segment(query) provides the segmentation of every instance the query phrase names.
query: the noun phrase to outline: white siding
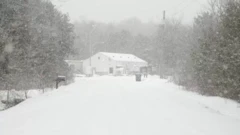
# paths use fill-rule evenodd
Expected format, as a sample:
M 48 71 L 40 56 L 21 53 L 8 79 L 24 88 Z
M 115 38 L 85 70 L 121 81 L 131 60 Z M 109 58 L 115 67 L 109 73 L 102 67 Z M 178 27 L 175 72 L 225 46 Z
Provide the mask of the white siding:
M 115 71 L 116 66 L 116 62 L 112 60 L 106 56 L 100 53 L 97 53 L 97 54 L 91 57 L 91 66 L 94 71 L 95 68 L 95 72 L 98 73 L 108 74 L 109 73 L 109 69 L 111 66 L 114 70 Z M 86 59 L 88 60 L 84 60 L 83 65 L 83 70 L 85 74 L 88 74 L 88 71 L 87 71 L 90 66 L 90 59 Z

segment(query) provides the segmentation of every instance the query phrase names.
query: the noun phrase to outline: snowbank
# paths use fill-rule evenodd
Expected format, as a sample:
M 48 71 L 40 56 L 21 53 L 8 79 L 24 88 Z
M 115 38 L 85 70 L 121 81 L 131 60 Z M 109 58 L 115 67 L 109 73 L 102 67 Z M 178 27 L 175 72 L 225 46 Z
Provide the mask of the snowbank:
M 26 98 L 27 95 L 27 98 L 33 98 L 39 96 L 43 94 L 43 90 L 34 90 L 22 91 L 10 90 L 9 93 L 9 100 L 10 102 L 14 102 L 15 99 L 20 99 L 25 100 Z M 7 95 L 8 91 L 6 90 L 1 90 L 0 93 L 0 111 L 6 109 L 6 105 L 1 102 L 2 101 L 7 101 Z M 53 90 L 52 89 L 45 89 L 44 92 L 48 92 Z

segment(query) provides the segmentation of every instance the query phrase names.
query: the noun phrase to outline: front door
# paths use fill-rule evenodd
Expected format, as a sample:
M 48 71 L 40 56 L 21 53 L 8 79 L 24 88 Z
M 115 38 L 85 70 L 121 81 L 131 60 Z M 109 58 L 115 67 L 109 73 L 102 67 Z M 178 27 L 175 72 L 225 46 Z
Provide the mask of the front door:
M 109 73 L 112 74 L 113 74 L 113 68 L 111 68 L 113 67 L 109 68 Z
M 96 68 L 92 68 L 92 75 L 95 75 L 96 73 Z

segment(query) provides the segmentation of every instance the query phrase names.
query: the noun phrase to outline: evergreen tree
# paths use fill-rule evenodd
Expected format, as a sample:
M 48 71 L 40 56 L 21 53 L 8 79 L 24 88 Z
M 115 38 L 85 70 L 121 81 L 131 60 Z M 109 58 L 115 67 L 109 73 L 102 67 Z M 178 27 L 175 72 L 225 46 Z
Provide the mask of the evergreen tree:
M 72 47 L 74 39 L 73 30 L 73 25 L 69 23 L 68 17 L 57 10 L 54 7 L 50 2 L 39 0 L 34 0 L 30 1 L 26 0 L 21 0 L 17 1 L 13 0 L 5 0 L 1 1 L 2 7 L 0 13 L 2 17 L 0 27 L 4 36 L 5 40 L 1 40 L 1 47 L 0 55 L 5 66 L 1 68 L 1 73 L 5 81 L 1 89 L 15 89 L 24 90 L 50 87 L 54 86 L 54 79 L 59 75 L 64 75 L 71 79 L 71 74 L 67 64 L 64 60 L 73 52 L 73 47 Z M 8 74 L 5 72 L 8 71 Z

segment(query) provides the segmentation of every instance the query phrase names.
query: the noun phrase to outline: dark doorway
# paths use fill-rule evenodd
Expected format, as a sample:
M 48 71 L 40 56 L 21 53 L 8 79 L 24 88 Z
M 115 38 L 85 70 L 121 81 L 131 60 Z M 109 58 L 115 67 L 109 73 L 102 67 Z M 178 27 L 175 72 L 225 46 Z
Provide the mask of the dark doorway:
M 109 73 L 112 74 L 113 74 L 113 68 L 111 68 L 113 67 L 109 68 Z

